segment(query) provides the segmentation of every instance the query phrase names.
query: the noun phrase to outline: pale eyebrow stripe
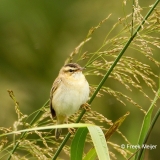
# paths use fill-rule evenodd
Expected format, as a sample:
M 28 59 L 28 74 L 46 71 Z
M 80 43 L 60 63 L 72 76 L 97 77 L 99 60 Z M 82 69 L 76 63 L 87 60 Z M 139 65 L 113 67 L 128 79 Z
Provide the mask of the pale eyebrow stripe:
M 70 69 L 74 71 L 78 70 L 78 68 L 73 68 L 68 66 L 63 69 L 66 71 L 66 72 L 70 70 Z

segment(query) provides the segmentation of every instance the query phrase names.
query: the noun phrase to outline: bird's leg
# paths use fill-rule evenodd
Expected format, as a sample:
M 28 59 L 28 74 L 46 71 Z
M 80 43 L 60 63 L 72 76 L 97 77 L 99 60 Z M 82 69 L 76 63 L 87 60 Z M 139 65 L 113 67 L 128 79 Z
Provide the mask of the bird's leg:
M 56 124 L 58 125 L 66 123 L 64 122 L 67 121 L 67 116 L 65 115 L 57 115 L 57 123 Z M 62 132 L 62 128 L 56 128 L 55 131 L 55 136 L 56 140 L 58 140 Z
M 91 110 L 90 106 L 92 106 L 90 104 L 86 103 L 84 104 L 82 104 L 81 107 L 82 108 L 86 110 L 87 111 Z

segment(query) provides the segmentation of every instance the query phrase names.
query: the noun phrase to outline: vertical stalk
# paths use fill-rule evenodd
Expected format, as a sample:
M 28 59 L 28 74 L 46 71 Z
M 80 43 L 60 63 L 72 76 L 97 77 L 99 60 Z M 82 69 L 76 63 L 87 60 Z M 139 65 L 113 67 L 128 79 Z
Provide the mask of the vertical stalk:
M 141 28 L 142 26 L 153 11 L 155 7 L 156 7 L 160 0 L 157 0 L 152 7 L 148 12 L 141 23 L 137 28 L 133 34 L 132 35 L 127 42 L 124 47 L 119 54 L 112 65 L 111 66 L 108 71 L 100 82 L 97 88 L 90 99 L 88 103 L 89 104 L 91 104 L 94 99 L 101 88 L 104 84 L 106 80 L 109 76 L 116 65 L 120 59 L 123 55 L 126 50 L 130 44 Z M 52 160 L 56 160 L 59 154 L 70 137 L 71 135 L 72 134 L 68 133 L 60 145 L 53 157 Z M 77 120 L 76 123 L 78 123 L 81 119 L 85 113 L 87 111 L 83 110 L 82 111 Z

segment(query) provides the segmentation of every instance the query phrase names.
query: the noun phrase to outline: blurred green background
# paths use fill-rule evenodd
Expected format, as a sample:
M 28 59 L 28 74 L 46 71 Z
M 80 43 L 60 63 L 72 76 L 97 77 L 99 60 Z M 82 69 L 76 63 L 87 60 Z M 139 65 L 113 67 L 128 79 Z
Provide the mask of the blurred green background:
M 0 126 L 8 127 L 13 125 L 13 123 L 17 118 L 15 111 L 13 102 L 7 93 L 7 89 L 13 90 L 18 102 L 19 102 L 21 111 L 25 114 L 30 114 L 42 106 L 49 97 L 49 93 L 53 81 L 56 77 L 59 70 L 68 56 L 80 42 L 84 40 L 90 28 L 97 25 L 97 24 L 111 13 L 113 13 L 111 17 L 103 26 L 101 30 L 96 31 L 93 42 L 88 45 L 91 51 L 95 51 L 99 45 L 97 42 L 102 42 L 103 40 L 102 36 L 107 33 L 118 19 L 119 18 L 124 16 L 122 1 L 112 0 L 113 1 L 100 0 L 84 1 L 76 0 L 64 1 L 60 0 L 56 1 L 46 0 L 48 1 L 40 0 L 22 0 L 1 0 L 0 3 L 0 89 Z M 92 105 L 93 109 L 102 113 L 109 119 L 114 121 L 127 112 L 130 111 L 131 113 L 120 129 L 134 145 L 136 144 L 142 121 L 144 115 L 137 108 L 132 105 L 123 106 L 112 97 L 106 94 L 104 97 L 95 99 Z M 158 143 L 157 149 L 149 152 L 150 159 L 156 159 L 160 146 L 160 142 L 157 141 L 160 131 L 158 124 L 160 120 L 158 121 L 152 133 L 149 143 L 156 144 Z M 138 93 L 133 91 L 130 95 L 133 96 L 135 101 L 140 103 L 146 110 L 151 103 L 145 99 L 143 101 L 143 96 Z M 122 91 L 124 87 L 112 83 L 112 81 L 109 81 L 105 84 L 117 90 Z M 146 0 L 141 0 L 139 5 L 148 6 L 154 3 L 154 0 L 144 1 Z M 132 2 L 128 1 L 125 10 L 126 14 L 131 12 L 132 8 Z M 112 139 L 115 143 L 120 144 L 119 139 L 113 136 Z M 150 90 L 146 88 L 150 98 L 154 97 Z M 158 73 L 157 67 L 153 65 L 153 70 L 156 75 Z M 90 83 L 94 83 L 94 79 L 90 77 L 87 77 Z M 143 12 L 144 14 L 149 10 L 144 8 Z M 160 58 L 156 55 L 157 58 L 160 62 Z M 159 81 L 156 78 L 157 86 Z M 149 63 L 147 59 L 145 63 Z M 101 81 L 99 77 L 98 82 Z M 119 32 L 117 29 L 115 32 Z

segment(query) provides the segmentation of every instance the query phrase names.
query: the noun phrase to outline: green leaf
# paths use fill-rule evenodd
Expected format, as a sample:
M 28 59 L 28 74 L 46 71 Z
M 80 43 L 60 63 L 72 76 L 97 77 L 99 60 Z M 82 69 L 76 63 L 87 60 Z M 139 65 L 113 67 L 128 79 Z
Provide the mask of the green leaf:
M 77 131 L 75 136 L 72 142 L 71 147 L 71 160 L 82 160 L 84 145 L 85 141 L 88 131 L 88 129 L 86 128 L 79 128 Z
M 85 160 L 95 160 L 97 156 L 95 149 L 96 148 L 91 148 L 84 158 L 82 159 Z
M 88 126 L 88 129 L 90 133 L 95 149 L 97 153 L 98 157 L 99 160 L 110 160 L 108 149 L 104 134 L 103 133 L 100 127 L 96 126 Z

